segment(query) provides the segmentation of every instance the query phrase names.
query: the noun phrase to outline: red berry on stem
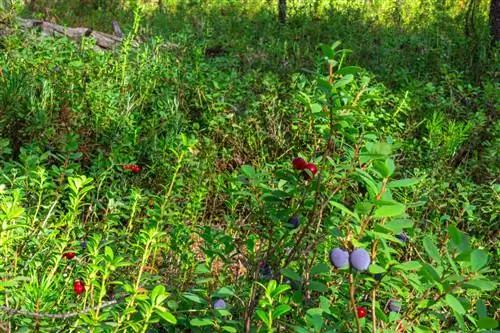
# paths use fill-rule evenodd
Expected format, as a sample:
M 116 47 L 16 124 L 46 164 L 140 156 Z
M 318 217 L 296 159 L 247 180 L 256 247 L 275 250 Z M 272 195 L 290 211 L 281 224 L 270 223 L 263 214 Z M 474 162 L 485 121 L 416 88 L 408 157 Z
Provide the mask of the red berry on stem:
M 299 170 L 303 170 L 307 163 L 306 162 L 303 158 L 297 157 L 298 158 L 294 158 L 292 162 L 293 166 L 294 169 Z
M 367 313 L 367 312 L 366 308 L 362 307 L 357 307 L 357 314 L 358 318 L 362 318 L 366 317 Z
M 137 165 L 133 165 L 131 168 L 132 171 L 136 173 L 140 172 L 141 168 L 141 167 Z
M 73 289 L 76 294 L 79 295 L 85 292 L 85 287 L 84 283 L 80 280 L 76 280 L 73 285 Z
M 130 169 L 132 167 L 129 165 L 123 165 L 122 168 L 124 170 Z
M 68 253 L 64 253 L 63 256 L 65 258 L 70 260 L 73 259 L 76 255 L 76 253 L 72 252 L 66 252 Z
M 317 172 L 317 168 L 315 164 L 313 163 L 307 163 L 304 167 L 303 172 L 303 176 L 304 174 L 305 179 L 310 179 L 315 176 Z M 305 170 L 309 170 L 311 172 L 312 176 L 311 178 L 310 174 Z

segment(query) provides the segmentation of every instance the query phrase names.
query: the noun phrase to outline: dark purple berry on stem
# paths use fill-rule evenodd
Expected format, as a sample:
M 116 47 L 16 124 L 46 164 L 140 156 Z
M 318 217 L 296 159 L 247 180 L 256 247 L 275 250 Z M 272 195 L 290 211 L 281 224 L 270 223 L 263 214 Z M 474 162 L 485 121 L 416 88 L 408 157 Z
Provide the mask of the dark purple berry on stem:
M 226 304 L 224 300 L 223 299 L 220 299 L 216 300 L 213 304 L 213 308 L 217 310 L 222 310 L 226 308 Z
M 336 249 L 331 250 L 329 254 L 330 261 L 332 265 L 339 269 L 342 268 L 347 267 L 349 264 L 349 253 L 346 251 L 339 248 L 334 248 Z
M 369 253 L 365 250 L 360 248 L 355 250 L 351 253 L 349 258 L 351 264 L 356 270 L 361 271 L 365 271 L 368 267 L 370 265 L 371 261 Z
M 288 223 L 292 225 L 294 229 L 298 227 L 300 222 L 298 217 L 295 215 L 291 217 L 288 221 Z
M 395 236 L 398 239 L 403 242 L 407 242 L 409 239 L 408 235 L 404 232 L 401 233 Z
M 400 312 L 402 308 L 400 302 L 399 302 L 395 300 L 390 300 L 389 303 L 389 307 L 390 311 L 396 312 Z

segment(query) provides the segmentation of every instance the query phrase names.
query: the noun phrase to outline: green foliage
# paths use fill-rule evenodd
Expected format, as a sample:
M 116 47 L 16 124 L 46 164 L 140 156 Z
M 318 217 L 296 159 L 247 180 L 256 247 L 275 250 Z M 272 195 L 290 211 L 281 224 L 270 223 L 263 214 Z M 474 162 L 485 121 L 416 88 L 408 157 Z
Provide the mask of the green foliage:
M 65 2 L 55 9 L 46 1 L 37 1 L 30 10 L 17 3 L 12 6 L 20 14 L 41 17 L 43 7 L 61 23 L 109 31 L 111 20 L 118 19 L 126 35 L 120 49 L 96 53 L 91 38 L 74 43 L 64 38 L 42 37 L 35 31 L 19 31 L 0 37 L 0 277 L 0 326 L 15 331 L 169 332 L 182 331 L 205 332 L 342 332 L 383 330 L 425 332 L 494 330 L 498 325 L 494 258 L 498 251 L 495 239 L 498 195 L 496 150 L 498 123 L 495 117 L 498 83 L 493 79 L 494 61 L 486 55 L 485 10 L 479 5 L 474 40 L 460 32 L 463 16 L 458 3 L 423 1 L 289 1 L 288 25 L 280 26 L 268 2 L 206 1 L 163 1 L 163 10 L 142 1 L 126 1 L 110 5 L 102 1 Z M 367 271 L 357 271 L 352 263 L 339 271 L 330 265 L 329 250 L 339 247 L 346 250 L 365 249 L 371 256 Z M 317 166 L 318 173 L 293 169 L 290 162 L 298 155 Z M 474 43 L 474 64 L 463 49 Z M 73 291 L 75 280 L 86 286 L 82 294 Z M 364 307 L 369 315 L 358 319 L 357 307 Z M 289 224 L 290 216 L 298 217 L 298 225 Z M 141 166 L 135 172 L 127 165 Z

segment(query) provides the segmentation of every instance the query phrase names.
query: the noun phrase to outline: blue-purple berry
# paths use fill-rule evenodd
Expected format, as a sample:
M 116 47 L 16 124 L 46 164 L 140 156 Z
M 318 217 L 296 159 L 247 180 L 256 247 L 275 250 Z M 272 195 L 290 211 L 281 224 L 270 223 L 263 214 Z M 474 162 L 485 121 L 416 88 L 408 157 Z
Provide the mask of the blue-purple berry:
M 409 236 L 404 232 L 401 233 L 395 236 L 398 239 L 403 242 L 405 242 L 409 241 Z
M 81 244 L 80 242 L 83 251 L 85 251 L 87 248 L 87 241 L 81 241 Z
M 365 250 L 360 248 L 355 250 L 350 254 L 349 260 L 351 265 L 357 270 L 360 271 L 365 271 L 371 263 L 371 259 L 369 253 Z
M 332 265 L 337 268 L 343 268 L 348 266 L 349 264 L 349 253 L 346 251 L 339 248 L 334 248 L 336 249 L 331 250 L 329 254 L 329 258 Z
M 300 222 L 299 218 L 295 215 L 291 217 L 288 221 L 288 222 L 293 228 L 297 228 L 298 227 Z
M 220 299 L 216 300 L 213 304 L 213 308 L 217 310 L 222 310 L 226 308 L 226 304 L 224 300 L 223 299 Z
M 395 300 L 390 300 L 389 303 L 389 307 L 390 311 L 396 312 L 400 312 L 402 308 L 400 302 Z
M 374 274 L 373 277 L 376 281 L 381 281 L 383 276 L 381 273 L 376 273 L 378 274 Z
M 266 280 L 270 280 L 273 279 L 274 275 L 271 268 L 267 262 L 265 262 L 261 264 L 260 270 L 260 274 L 262 278 Z

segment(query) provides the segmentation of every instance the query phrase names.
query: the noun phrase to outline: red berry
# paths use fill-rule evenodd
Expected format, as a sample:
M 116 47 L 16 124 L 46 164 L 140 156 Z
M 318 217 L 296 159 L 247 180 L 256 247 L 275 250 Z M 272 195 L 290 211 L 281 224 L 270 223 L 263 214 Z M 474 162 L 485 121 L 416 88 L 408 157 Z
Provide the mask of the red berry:
M 129 165 L 124 165 L 123 164 L 122 169 L 125 170 L 131 169 L 131 166 Z
M 76 255 L 76 253 L 72 252 L 66 252 L 68 253 L 64 253 L 63 256 L 65 258 L 70 260 L 73 259 Z
M 306 165 L 306 161 L 302 158 L 299 157 L 295 158 L 294 158 L 292 162 L 293 166 L 294 169 L 299 170 L 303 170 Z
M 132 165 L 131 168 L 132 171 L 136 173 L 140 172 L 141 168 L 140 166 L 136 165 Z
M 315 164 L 313 163 L 308 163 L 304 166 L 303 170 L 303 174 L 306 180 L 307 179 L 311 179 L 311 178 L 315 176 L 317 172 L 317 168 Z M 306 170 L 308 170 L 311 172 L 312 176 L 312 177 L 311 177 L 309 173 L 306 172 Z
M 366 317 L 367 313 L 367 312 L 366 308 L 362 307 L 357 307 L 357 314 L 358 318 L 362 318 Z
M 85 286 L 83 282 L 79 280 L 76 280 L 73 285 L 73 289 L 76 294 L 79 295 L 85 292 Z

